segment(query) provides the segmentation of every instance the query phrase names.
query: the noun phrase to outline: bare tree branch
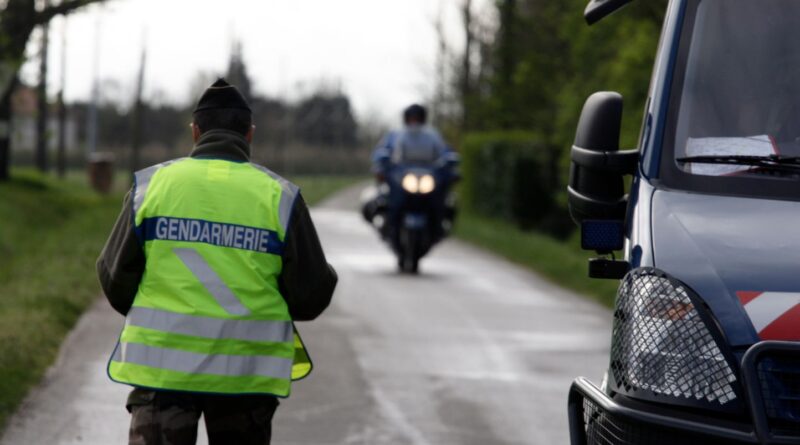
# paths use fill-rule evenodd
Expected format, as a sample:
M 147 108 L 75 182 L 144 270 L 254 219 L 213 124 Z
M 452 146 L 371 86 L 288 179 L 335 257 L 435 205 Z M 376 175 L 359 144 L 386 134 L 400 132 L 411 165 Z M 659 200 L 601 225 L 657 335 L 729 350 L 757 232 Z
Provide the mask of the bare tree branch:
M 36 22 L 38 24 L 42 24 L 48 22 L 57 15 L 68 14 L 74 10 L 93 3 L 98 3 L 105 0 L 63 0 L 60 4 L 48 7 L 37 13 Z
M 48 6 L 37 12 L 36 0 L 0 0 L 0 125 L 8 122 L 11 117 L 10 97 L 13 92 L 16 75 L 25 58 L 25 49 L 30 36 L 36 26 L 45 24 L 56 16 L 70 13 L 78 8 L 104 0 L 61 0 L 58 5 Z M 8 177 L 10 141 L 9 134 L 0 134 L 0 182 Z

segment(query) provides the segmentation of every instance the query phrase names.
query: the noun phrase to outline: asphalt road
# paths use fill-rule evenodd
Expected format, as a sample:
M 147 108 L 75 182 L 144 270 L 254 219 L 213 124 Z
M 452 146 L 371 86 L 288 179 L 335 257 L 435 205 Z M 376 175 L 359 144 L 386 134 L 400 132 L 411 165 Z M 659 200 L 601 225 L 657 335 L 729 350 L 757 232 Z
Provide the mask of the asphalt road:
M 570 381 L 579 374 L 599 380 L 606 365 L 610 330 L 610 312 L 495 256 L 456 241 L 446 241 L 422 262 L 420 277 L 396 274 L 394 257 L 353 209 L 358 191 L 350 189 L 312 211 L 329 260 L 341 275 L 333 306 L 317 321 L 298 325 L 316 366 L 312 376 L 294 385 L 292 398 L 284 400 L 274 420 L 274 444 L 434 444 L 567 444 L 566 396 Z M 101 300 L 82 319 L 63 347 L 59 361 L 12 419 L 0 445 L 77 444 L 125 444 L 129 418 L 123 406 L 128 388 L 108 382 L 104 367 L 123 321 Z

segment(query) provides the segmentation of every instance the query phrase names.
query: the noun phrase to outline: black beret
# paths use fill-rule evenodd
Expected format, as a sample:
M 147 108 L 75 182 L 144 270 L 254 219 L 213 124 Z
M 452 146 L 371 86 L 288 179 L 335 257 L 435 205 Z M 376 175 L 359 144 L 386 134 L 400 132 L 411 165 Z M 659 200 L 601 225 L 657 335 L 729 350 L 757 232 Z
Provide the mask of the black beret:
M 195 113 L 206 110 L 217 109 L 240 109 L 252 111 L 247 101 L 241 93 L 235 86 L 231 85 L 221 77 L 203 93 L 193 113 Z

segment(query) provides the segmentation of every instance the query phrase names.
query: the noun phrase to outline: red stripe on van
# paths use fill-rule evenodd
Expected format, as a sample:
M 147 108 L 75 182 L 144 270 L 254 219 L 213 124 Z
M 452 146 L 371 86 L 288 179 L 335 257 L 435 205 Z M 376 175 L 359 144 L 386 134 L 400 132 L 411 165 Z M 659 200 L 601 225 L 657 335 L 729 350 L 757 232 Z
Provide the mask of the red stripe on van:
M 743 306 L 759 296 L 763 294 L 763 292 L 755 291 L 737 291 L 736 294 L 740 302 Z
M 777 319 L 762 330 L 759 334 L 762 340 L 800 341 L 800 304 L 798 304 Z

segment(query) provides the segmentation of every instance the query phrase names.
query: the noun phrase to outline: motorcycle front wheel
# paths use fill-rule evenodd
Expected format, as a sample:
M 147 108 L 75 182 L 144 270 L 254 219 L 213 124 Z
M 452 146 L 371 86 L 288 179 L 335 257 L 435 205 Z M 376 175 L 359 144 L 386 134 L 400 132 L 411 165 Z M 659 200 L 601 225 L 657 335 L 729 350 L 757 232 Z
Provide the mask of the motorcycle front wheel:
M 399 260 L 398 265 L 401 272 L 410 274 L 414 274 L 418 273 L 419 263 L 419 259 L 412 255 L 403 255 Z
M 419 234 L 415 231 L 405 231 L 402 235 L 401 249 L 398 255 L 398 266 L 401 272 L 405 273 L 414 274 L 418 273 L 419 267 Z

